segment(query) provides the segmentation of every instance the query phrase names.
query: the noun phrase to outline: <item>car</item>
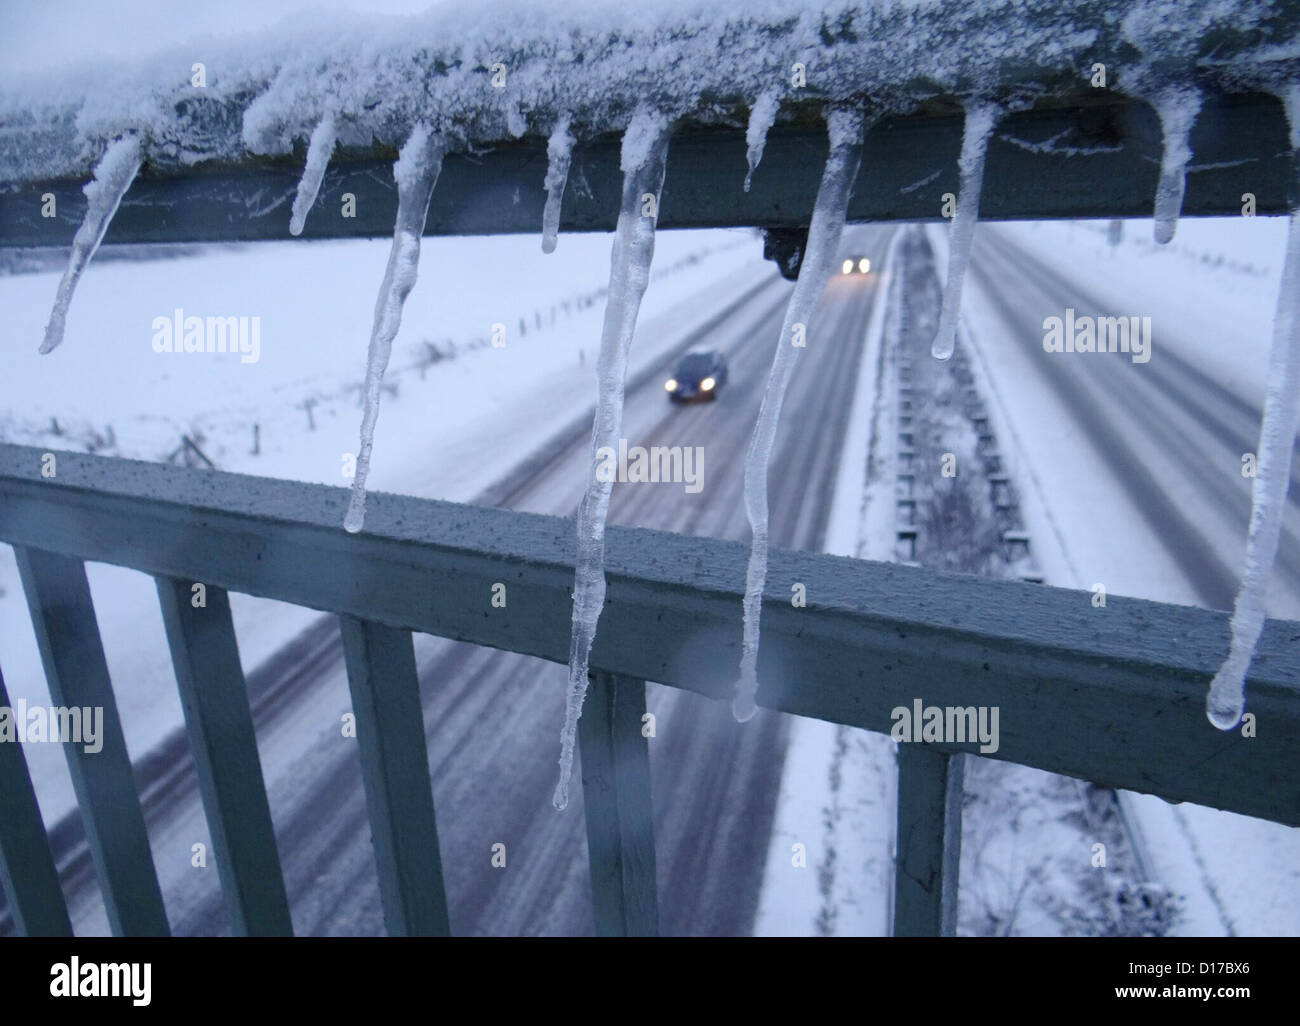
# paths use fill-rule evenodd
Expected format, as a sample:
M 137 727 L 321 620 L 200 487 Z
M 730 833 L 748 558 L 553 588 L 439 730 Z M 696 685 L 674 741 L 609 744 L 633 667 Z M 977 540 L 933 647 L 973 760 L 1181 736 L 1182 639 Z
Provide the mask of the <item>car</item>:
M 842 275 L 849 275 L 854 273 L 867 274 L 871 273 L 871 263 L 870 259 L 864 256 L 849 256 L 844 259 L 841 266 Z
M 665 389 L 672 402 L 688 402 L 702 399 L 711 400 L 716 398 L 718 392 L 726 382 L 728 373 L 725 357 L 718 350 L 701 350 L 688 353 L 681 358 L 672 375 L 665 383 Z

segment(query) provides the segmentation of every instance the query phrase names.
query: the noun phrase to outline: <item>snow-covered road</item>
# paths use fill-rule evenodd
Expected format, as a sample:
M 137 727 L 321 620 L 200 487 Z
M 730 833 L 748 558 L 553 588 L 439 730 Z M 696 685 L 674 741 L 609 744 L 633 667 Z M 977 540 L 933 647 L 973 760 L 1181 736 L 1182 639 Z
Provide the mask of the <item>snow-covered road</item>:
M 592 929 L 581 802 L 558 814 L 547 799 L 554 780 L 555 738 L 563 709 L 564 668 L 533 659 L 420 636 L 417 647 L 445 876 L 454 932 L 484 934 L 584 934 Z M 658 719 L 651 751 L 662 929 L 673 934 L 744 934 L 753 928 L 789 725 L 785 717 L 765 712 L 742 727 L 725 706 L 675 689 L 651 686 L 648 706 Z M 297 933 L 370 934 L 384 932 L 355 746 L 339 729 L 349 702 L 336 629 L 327 617 L 249 681 L 271 806 Z M 715 317 L 668 349 L 670 356 L 630 381 L 623 433 L 630 445 L 701 446 L 704 488 L 693 494 L 679 484 L 618 484 L 609 515 L 617 523 L 736 539 L 748 536 L 742 497 L 744 456 L 790 287 L 772 273 L 730 317 Z M 831 344 L 809 345 L 774 453 L 771 493 L 773 544 L 787 548 L 821 549 L 868 317 L 878 294 L 876 277 L 832 280 L 809 332 Z M 546 443 L 525 461 L 529 471 L 486 493 L 495 505 L 572 516 L 584 486 L 589 420 L 566 439 Z M 190 774 L 158 758 L 150 770 L 169 781 L 145 802 L 154 851 L 183 852 L 207 833 Z M 227 927 L 215 873 L 170 856 L 157 865 L 175 933 L 213 934 Z M 706 344 L 726 351 L 731 378 L 715 402 L 679 408 L 666 402 L 663 386 L 679 351 Z M 106 927 L 86 857 L 71 867 L 72 913 L 77 934 L 102 932 Z M 883 253 L 891 229 L 859 229 L 847 244 Z M 491 866 L 492 844 L 506 844 L 507 866 Z M 718 295 L 714 308 L 724 310 L 733 296 Z
M 1238 583 L 1250 510 L 1250 480 L 1242 476 L 1242 456 L 1257 449 L 1262 395 L 1260 337 L 1251 320 L 1271 305 L 1257 271 L 1213 270 L 1213 251 L 1189 268 L 1175 252 L 1135 256 L 1132 240 L 1118 254 L 1094 253 L 1095 236 L 1067 226 L 987 226 L 976 239 L 965 314 L 1012 476 L 1019 483 L 1035 551 L 1049 584 L 1087 589 L 1103 583 L 1108 593 L 1231 610 Z M 1300 830 L 1192 805 L 1173 806 L 1151 796 L 1129 796 L 1125 803 L 1145 836 L 1159 881 L 1188 896 L 1184 934 L 1296 934 L 1300 924 Z M 1082 315 L 1151 315 L 1154 328 L 1150 362 L 1136 362 L 1125 353 L 1056 353 L 1044 351 L 1044 318 L 1063 315 L 1067 307 Z M 1268 604 L 1270 616 L 1300 618 L 1300 496 L 1291 493 Z M 1269 258 L 1263 224 L 1249 253 L 1261 267 Z

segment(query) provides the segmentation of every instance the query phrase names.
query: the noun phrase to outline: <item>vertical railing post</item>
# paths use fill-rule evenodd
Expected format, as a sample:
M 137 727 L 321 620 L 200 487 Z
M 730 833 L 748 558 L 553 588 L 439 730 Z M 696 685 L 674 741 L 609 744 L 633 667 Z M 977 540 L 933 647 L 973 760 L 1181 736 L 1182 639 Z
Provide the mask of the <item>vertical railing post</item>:
M 601 936 L 657 936 L 659 928 L 648 744 L 642 730 L 646 706 L 644 681 L 598 671 L 593 674 L 579 722 L 580 753 L 596 931 Z
M 193 602 L 193 582 L 158 577 L 157 586 L 201 796 L 212 839 L 225 902 L 232 921 L 232 932 L 238 936 L 291 936 L 291 919 L 227 592 L 214 585 L 203 585 L 201 606 Z
M 388 931 L 393 936 L 447 936 L 450 931 L 413 642 L 411 632 L 341 614 L 340 623 L 373 840 L 381 899 Z
M 14 549 L 52 699 L 58 706 L 103 712 L 98 751 L 87 751 L 87 744 L 63 744 L 91 852 L 99 876 L 108 920 L 115 935 L 166 936 L 170 931 L 100 636 L 83 562 L 78 559 L 18 546 Z
M 955 935 L 961 838 L 963 755 L 949 755 L 912 741 L 899 744 L 898 761 L 898 802 L 895 867 L 894 936 L 951 936 Z
M 72 928 L 42 819 L 20 743 L 0 739 L 0 879 L 19 934 L 26 936 L 72 936 Z M 0 707 L 12 707 L 0 672 Z

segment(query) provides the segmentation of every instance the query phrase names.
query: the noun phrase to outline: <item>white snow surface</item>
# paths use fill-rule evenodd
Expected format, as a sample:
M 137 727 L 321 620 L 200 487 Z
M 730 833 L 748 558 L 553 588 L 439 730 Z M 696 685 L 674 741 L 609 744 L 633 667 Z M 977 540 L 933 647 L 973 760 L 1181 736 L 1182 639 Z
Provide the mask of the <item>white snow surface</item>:
M 738 721 L 745 722 L 756 714 L 757 663 L 760 638 L 762 597 L 767 575 L 768 539 L 768 467 L 786 391 L 801 349 L 817 342 L 811 331 L 811 316 L 832 271 L 862 153 L 863 117 L 856 111 L 836 107 L 827 113 L 830 149 L 812 215 L 806 250 L 797 281 L 786 311 L 754 432 L 746 455 L 745 476 L 745 505 L 752 533 L 744 599 L 742 656 L 733 713 Z M 796 329 L 805 337 L 795 338 Z
M 1300 53 L 1295 14 L 1284 0 L 1098 0 L 1068 7 L 1053 0 L 1000 0 L 958 5 L 937 0 L 654 0 L 631 7 L 621 0 L 576 0 L 560 9 L 524 0 L 490 0 L 472 5 L 440 5 L 414 17 L 324 13 L 312 19 L 287 19 L 274 31 L 207 39 L 122 63 L 35 75 L 0 74 L 0 181 L 27 181 L 87 174 L 109 142 L 132 130 L 142 135 L 152 167 L 185 167 L 200 161 L 288 153 L 327 117 L 337 115 L 338 141 L 345 147 L 397 146 L 421 120 L 456 144 L 473 145 L 514 138 L 522 131 L 544 136 L 560 117 L 570 116 L 578 139 L 623 130 L 639 102 L 651 103 L 669 119 L 732 120 L 756 97 L 774 96 L 776 103 L 865 101 L 879 112 L 907 111 L 937 96 L 1013 98 L 1078 91 L 1082 69 L 1098 60 L 1131 67 L 1134 45 L 1144 60 L 1143 89 L 1204 79 L 1262 78 Z M 208 71 L 205 86 L 191 85 L 191 66 L 200 52 Z M 498 63 L 507 70 L 504 88 L 493 87 L 491 68 Z M 797 85 L 790 69 L 796 60 L 806 65 L 806 85 Z M 1245 43 L 1204 46 L 1225 36 Z

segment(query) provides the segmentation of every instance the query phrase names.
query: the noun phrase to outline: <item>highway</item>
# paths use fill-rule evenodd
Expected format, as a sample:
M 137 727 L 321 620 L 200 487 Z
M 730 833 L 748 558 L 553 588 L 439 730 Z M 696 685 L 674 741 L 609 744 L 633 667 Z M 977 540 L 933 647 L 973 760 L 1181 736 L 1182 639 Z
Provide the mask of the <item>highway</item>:
M 580 791 L 563 814 L 553 808 L 566 669 L 540 660 L 419 635 L 416 647 L 452 932 L 464 935 L 581 935 L 593 932 Z M 384 931 L 355 741 L 342 736 L 340 721 L 349 704 L 336 620 L 324 616 L 249 676 L 249 691 L 294 926 L 298 935 L 373 935 Z M 785 716 L 763 712 L 744 726 L 733 721 L 728 705 L 651 684 L 648 703 L 658 722 L 650 747 L 662 932 L 674 935 L 744 935 L 752 930 L 789 727 Z M 675 347 L 672 358 L 629 390 L 622 431 L 630 446 L 701 446 L 704 486 L 693 495 L 680 483 L 619 483 L 614 486 L 610 522 L 720 538 L 749 539 L 743 505 L 744 459 L 791 286 L 770 270 L 770 278 L 737 311 Z M 833 278 L 824 292 L 789 392 L 771 468 L 771 542 L 774 547 L 820 550 L 871 306 L 881 299 L 880 268 L 894 227 L 850 228 L 842 249 L 872 256 L 875 274 Z M 184 853 L 207 832 L 185 741 L 179 734 L 137 767 L 153 850 Z M 543 453 L 519 447 L 529 472 L 488 493 L 496 506 L 573 517 L 585 485 L 590 426 Z M 215 870 L 192 867 L 188 858 L 156 859 L 170 922 L 177 935 L 214 935 L 230 931 Z M 77 934 L 107 932 L 92 865 L 75 816 L 50 830 Z M 730 365 L 730 381 L 713 402 L 682 406 L 668 402 L 663 386 L 679 353 L 701 347 L 722 349 Z M 506 844 L 506 867 L 492 867 L 492 846 Z

